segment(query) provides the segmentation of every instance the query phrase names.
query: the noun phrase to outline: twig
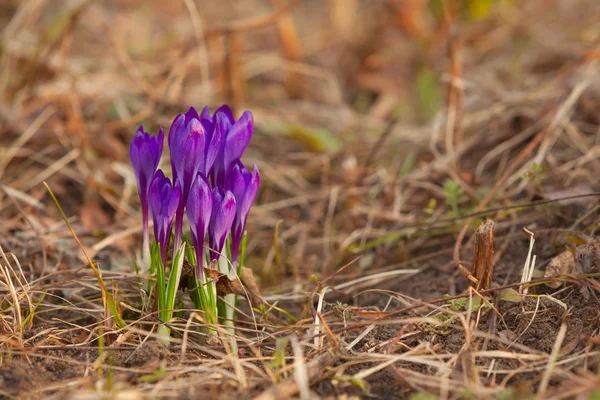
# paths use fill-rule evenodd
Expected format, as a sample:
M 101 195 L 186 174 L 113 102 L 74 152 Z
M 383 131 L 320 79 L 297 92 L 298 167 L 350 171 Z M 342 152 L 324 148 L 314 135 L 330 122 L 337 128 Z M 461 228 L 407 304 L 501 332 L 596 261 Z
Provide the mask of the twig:
M 475 239 L 473 259 L 471 270 L 472 275 L 479 281 L 476 285 L 473 281 L 471 284 L 472 287 L 480 290 L 490 289 L 493 272 L 494 238 L 493 234 L 494 220 L 488 219 L 481 224 L 475 233 Z

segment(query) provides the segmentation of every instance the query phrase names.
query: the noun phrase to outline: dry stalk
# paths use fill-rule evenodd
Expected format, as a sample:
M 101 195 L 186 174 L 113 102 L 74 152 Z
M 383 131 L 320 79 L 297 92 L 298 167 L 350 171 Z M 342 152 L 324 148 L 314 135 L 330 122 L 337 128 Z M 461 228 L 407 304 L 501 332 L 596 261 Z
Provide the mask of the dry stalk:
M 528 288 L 524 284 L 529 281 L 530 281 L 533 275 L 533 271 L 535 266 L 536 255 L 532 255 L 533 248 L 535 241 L 533 232 L 526 229 L 523 230 L 530 234 L 530 244 L 527 256 L 523 270 L 522 275 L 521 282 L 523 285 L 519 287 L 520 294 L 527 295 Z
M 494 243 L 493 229 L 495 224 L 493 220 L 489 219 L 483 222 L 475 232 L 474 252 L 471 270 L 471 274 L 477 279 L 477 283 L 471 281 L 471 286 L 479 290 L 485 290 L 491 288 L 491 281 L 493 273 L 493 265 Z

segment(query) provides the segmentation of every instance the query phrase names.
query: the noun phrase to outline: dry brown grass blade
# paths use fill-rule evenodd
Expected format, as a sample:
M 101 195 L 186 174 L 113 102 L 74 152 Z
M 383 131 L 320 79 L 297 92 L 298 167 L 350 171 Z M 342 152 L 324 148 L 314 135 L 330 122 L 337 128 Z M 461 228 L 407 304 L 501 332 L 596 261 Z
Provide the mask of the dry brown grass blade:
M 22 345 L 23 333 L 21 308 L 20 307 L 20 300 L 15 286 L 11 277 L 11 272 L 13 272 L 8 259 L 1 246 L 0 247 L 0 253 L 6 264 L 0 264 L 0 271 L 4 279 L 3 286 L 7 287 L 12 300 L 12 305 L 13 323 L 10 327 L 12 331 L 12 335 L 15 335 L 18 345 Z

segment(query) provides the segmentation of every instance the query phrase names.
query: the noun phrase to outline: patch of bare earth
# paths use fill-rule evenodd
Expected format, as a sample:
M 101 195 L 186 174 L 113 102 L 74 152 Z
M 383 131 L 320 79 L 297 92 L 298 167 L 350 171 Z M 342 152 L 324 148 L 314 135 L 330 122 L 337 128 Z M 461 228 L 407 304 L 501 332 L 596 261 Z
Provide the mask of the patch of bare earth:
M 208 2 L 27 0 L 0 5 L 0 398 L 48 399 L 227 398 L 251 399 L 336 398 L 458 399 L 585 398 L 598 394 L 600 328 L 598 240 L 600 177 L 599 2 L 593 1 L 542 0 L 497 2 L 488 10 L 485 1 L 454 2 L 342 0 Z M 127 156 L 129 142 L 139 123 L 152 132 L 192 105 L 214 107 L 227 102 L 239 113 L 246 108 L 253 111 L 257 127 L 244 161 L 261 168 L 261 190 L 249 218 L 246 266 L 253 270 L 263 304 L 241 300 L 233 351 L 228 340 L 205 339 L 202 313 L 193 309 L 187 291 L 178 292 L 184 310 L 168 323 L 174 335 L 168 347 L 157 342 L 158 314 L 141 289 L 131 261 L 141 245 L 141 226 L 135 181 Z M 42 182 L 51 187 L 88 254 L 97 266 L 127 326 L 120 330 L 108 316 L 98 282 Z M 475 257 L 474 232 L 486 218 L 493 219 L 493 253 Z M 489 287 L 469 275 L 481 276 L 471 262 L 492 272 Z

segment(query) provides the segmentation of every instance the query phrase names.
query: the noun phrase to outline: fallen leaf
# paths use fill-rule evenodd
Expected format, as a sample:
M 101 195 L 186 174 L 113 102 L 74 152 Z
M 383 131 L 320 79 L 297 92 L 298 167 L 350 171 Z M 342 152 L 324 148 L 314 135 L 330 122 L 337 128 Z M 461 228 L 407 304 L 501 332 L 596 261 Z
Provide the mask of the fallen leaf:
M 572 250 L 566 250 L 561 253 L 552 259 L 546 269 L 544 276 L 546 278 L 558 276 L 567 275 L 571 273 L 575 264 L 575 259 Z M 562 282 L 558 281 L 546 282 L 545 285 L 551 288 L 557 288 L 561 286 Z
M 208 277 L 216 281 L 217 295 L 222 296 L 229 294 L 234 294 L 250 298 L 252 305 L 256 306 L 264 303 L 257 285 L 254 279 L 252 270 L 243 266 L 240 279 L 229 279 L 226 274 L 222 273 L 216 269 L 216 263 L 212 262 L 210 267 L 205 268 L 205 272 Z M 184 260 L 182 274 L 180 282 L 180 289 L 189 289 L 188 278 L 194 276 L 194 266 L 188 262 Z
M 239 279 L 230 280 L 226 275 L 215 269 L 209 268 L 205 268 L 206 275 L 216 281 L 217 294 L 221 296 L 229 294 L 235 294 L 245 296 L 246 294 L 243 288 Z

